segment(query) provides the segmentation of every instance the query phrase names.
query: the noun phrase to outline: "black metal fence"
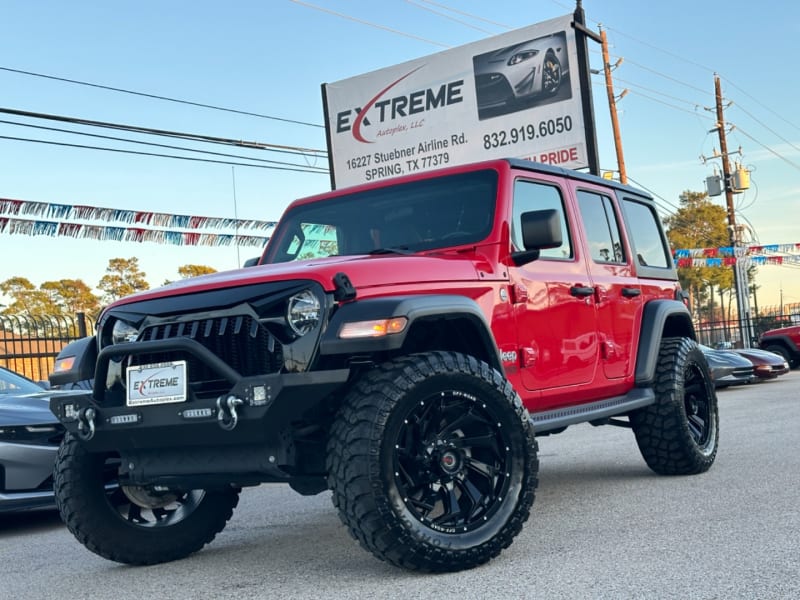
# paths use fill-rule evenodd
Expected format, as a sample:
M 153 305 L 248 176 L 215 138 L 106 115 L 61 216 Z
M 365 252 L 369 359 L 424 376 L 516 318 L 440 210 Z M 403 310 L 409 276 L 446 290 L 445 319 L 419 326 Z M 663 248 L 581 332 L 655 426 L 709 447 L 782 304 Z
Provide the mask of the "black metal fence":
M 93 333 L 94 325 L 84 313 L 78 313 L 74 316 L 36 316 L 0 315 L 0 365 L 37 381 L 46 380 L 53 367 L 58 352 L 68 343 Z
M 731 347 L 740 348 L 745 346 L 743 339 L 750 337 L 750 346 L 758 347 L 758 337 L 766 331 L 792 325 L 800 325 L 800 312 L 797 313 L 775 314 L 762 315 L 745 320 L 740 324 L 738 320 L 727 320 L 705 321 L 696 322 L 695 326 L 699 342 L 712 347 Z

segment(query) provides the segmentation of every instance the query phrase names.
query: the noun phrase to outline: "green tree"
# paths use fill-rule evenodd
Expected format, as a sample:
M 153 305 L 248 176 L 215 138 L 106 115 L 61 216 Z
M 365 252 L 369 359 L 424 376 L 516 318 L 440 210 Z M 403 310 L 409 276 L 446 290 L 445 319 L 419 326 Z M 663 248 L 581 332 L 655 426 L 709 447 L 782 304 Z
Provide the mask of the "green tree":
M 32 316 L 40 316 L 53 314 L 58 312 L 57 307 L 52 303 L 48 293 L 39 289 L 25 277 L 15 276 L 0 283 L 0 293 L 11 298 L 11 303 L 3 309 L 2 314 L 10 314 Z
M 136 292 L 149 289 L 149 285 L 145 278 L 147 274 L 141 271 L 136 256 L 128 259 L 118 258 L 110 259 L 106 272 L 98 284 L 98 288 L 104 292 L 103 300 L 107 302 L 112 302 L 120 298 Z
M 188 265 L 183 265 L 178 268 L 178 273 L 181 279 L 185 279 L 202 275 L 216 273 L 218 270 L 206 265 L 202 265 L 186 264 Z M 164 286 L 171 283 L 174 281 L 166 279 L 163 283 Z
M 216 273 L 218 270 L 206 265 L 199 265 L 187 264 L 178 268 L 178 273 L 182 279 L 203 275 L 208 274 Z
M 665 220 L 669 240 L 673 248 L 717 248 L 731 244 L 727 225 L 727 214 L 725 208 L 712 203 L 705 192 L 695 192 L 687 190 L 680 195 L 680 207 L 676 213 Z M 730 266 L 712 267 L 679 267 L 678 274 L 682 287 L 689 291 L 693 307 L 704 305 L 707 301 L 713 303 L 713 290 L 715 286 L 721 291 L 733 289 L 733 270 Z M 709 314 L 709 318 L 714 319 L 713 315 Z
M 40 289 L 44 291 L 49 295 L 51 303 L 59 309 L 58 314 L 72 316 L 79 312 L 83 312 L 94 317 L 98 313 L 100 306 L 100 301 L 89 286 L 82 279 L 63 279 L 56 281 L 47 281 L 41 284 Z

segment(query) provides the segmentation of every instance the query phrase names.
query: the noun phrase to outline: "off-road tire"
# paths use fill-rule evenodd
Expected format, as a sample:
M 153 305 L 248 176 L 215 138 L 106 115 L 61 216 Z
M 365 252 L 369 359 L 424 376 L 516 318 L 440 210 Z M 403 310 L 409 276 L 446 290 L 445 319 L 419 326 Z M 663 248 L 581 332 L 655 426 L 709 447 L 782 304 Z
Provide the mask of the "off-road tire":
M 196 490 L 190 493 L 196 502 L 179 506 L 174 512 L 156 509 L 155 518 L 148 523 L 135 511 L 124 518 L 114 504 L 126 502 L 135 509 L 115 481 L 116 469 L 110 469 L 108 455 L 89 453 L 71 434 L 67 434 L 59 449 L 55 467 L 55 482 L 56 503 L 62 519 L 75 537 L 91 551 L 110 560 L 127 564 L 146 565 L 166 562 L 183 558 L 199 550 L 213 539 L 225 526 L 238 502 L 239 490 L 234 488 L 210 491 Z
M 471 568 L 489 561 L 510 545 L 529 515 L 538 479 L 537 445 L 528 415 L 515 391 L 499 372 L 473 357 L 453 352 L 431 352 L 394 359 L 366 373 L 348 394 L 332 429 L 327 458 L 328 480 L 340 518 L 355 539 L 377 557 L 399 567 L 426 572 L 448 572 Z
M 655 386 L 656 403 L 631 413 L 630 420 L 641 453 L 649 467 L 657 473 L 667 475 L 691 475 L 707 471 L 714 462 L 718 447 L 719 423 L 717 398 L 704 355 L 695 342 L 688 338 L 665 338 L 661 343 L 655 377 Z

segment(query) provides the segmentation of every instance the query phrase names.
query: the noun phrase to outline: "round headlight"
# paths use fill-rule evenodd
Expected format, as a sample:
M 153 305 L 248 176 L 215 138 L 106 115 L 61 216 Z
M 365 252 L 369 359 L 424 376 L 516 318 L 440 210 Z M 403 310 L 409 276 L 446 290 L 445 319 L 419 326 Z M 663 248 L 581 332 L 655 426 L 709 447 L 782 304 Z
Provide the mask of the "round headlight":
M 299 336 L 304 335 L 316 327 L 320 320 L 321 316 L 321 307 L 319 299 L 314 293 L 309 290 L 304 291 L 294 295 L 289 299 L 287 309 L 287 321 L 292 330 Z
M 116 344 L 128 342 L 132 342 L 136 340 L 139 332 L 136 328 L 122 320 L 117 320 L 114 324 L 112 331 L 112 343 Z

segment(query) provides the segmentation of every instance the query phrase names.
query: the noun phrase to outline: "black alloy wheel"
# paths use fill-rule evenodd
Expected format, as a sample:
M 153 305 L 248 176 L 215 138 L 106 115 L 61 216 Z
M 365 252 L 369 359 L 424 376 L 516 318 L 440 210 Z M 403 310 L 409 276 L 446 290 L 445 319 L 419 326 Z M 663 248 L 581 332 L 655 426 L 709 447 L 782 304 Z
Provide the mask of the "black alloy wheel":
M 341 519 L 355 539 L 378 558 L 407 569 L 431 572 L 446 572 L 467 569 L 488 562 L 511 544 L 529 515 L 538 478 L 537 446 L 528 414 L 515 391 L 499 372 L 473 357 L 456 352 L 428 352 L 395 359 L 365 373 L 347 395 L 331 431 L 327 459 L 328 483 Z
M 435 530 L 445 532 L 467 531 L 482 526 L 497 510 L 508 493 L 509 483 L 508 467 L 510 458 L 511 442 L 495 416 L 473 396 L 452 390 L 448 390 L 426 397 L 415 404 L 405 416 L 396 436 L 393 457 L 394 482 L 409 512 L 421 523 Z

